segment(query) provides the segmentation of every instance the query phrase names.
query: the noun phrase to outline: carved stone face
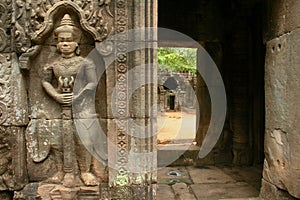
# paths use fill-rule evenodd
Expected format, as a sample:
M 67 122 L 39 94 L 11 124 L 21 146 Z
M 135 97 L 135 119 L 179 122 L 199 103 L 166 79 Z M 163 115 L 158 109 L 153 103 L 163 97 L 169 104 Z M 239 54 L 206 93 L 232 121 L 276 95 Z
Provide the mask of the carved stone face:
M 58 40 L 57 47 L 62 54 L 63 57 L 70 57 L 74 56 L 76 48 L 78 47 L 78 43 L 76 42 L 75 41 L 71 32 L 62 32 L 58 34 Z

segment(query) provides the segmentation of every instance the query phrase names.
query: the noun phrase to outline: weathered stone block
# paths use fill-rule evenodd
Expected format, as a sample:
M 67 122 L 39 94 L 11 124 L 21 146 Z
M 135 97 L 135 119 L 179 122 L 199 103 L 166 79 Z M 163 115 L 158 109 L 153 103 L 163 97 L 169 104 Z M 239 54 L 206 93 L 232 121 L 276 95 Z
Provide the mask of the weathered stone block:
M 286 32 L 291 32 L 289 31 L 295 30 L 295 29 L 300 27 L 300 15 L 299 11 L 300 5 L 300 1 L 296 0 L 286 0 L 286 11 L 285 22 L 285 26 Z
M 264 41 L 266 42 L 272 39 L 294 30 L 300 27 L 300 15 L 298 11 L 299 10 L 300 2 L 297 0 L 266 0 L 268 1 L 264 1 L 264 9 L 265 7 L 264 14 Z
M 265 150 L 266 158 L 264 172 L 264 179 L 269 182 L 275 185 L 281 189 L 286 190 L 293 196 L 298 198 L 300 197 L 299 186 L 300 188 L 299 181 L 300 175 L 299 171 L 300 167 L 300 162 L 299 158 L 300 148 L 299 142 L 300 138 L 298 132 L 300 127 L 298 122 L 300 106 L 299 103 L 300 93 L 297 91 L 300 86 L 299 75 L 300 77 L 300 70 L 298 66 L 300 65 L 300 46 L 298 45 L 300 42 L 300 30 L 298 29 L 273 40 L 267 43 L 265 87 L 266 93 L 266 123 Z M 262 193 L 266 192 L 263 189 Z
M 265 42 L 278 36 L 283 34 L 285 30 L 286 12 L 286 5 L 285 7 L 286 0 L 266 0 L 268 1 L 264 1 L 264 6 L 265 10 L 264 15 L 264 38 Z
M 295 200 L 297 199 L 291 196 L 285 191 L 278 188 L 274 185 L 273 185 L 268 182 L 264 180 L 262 180 L 262 184 L 260 198 L 262 200 L 267 200 L 271 199 L 276 200 Z

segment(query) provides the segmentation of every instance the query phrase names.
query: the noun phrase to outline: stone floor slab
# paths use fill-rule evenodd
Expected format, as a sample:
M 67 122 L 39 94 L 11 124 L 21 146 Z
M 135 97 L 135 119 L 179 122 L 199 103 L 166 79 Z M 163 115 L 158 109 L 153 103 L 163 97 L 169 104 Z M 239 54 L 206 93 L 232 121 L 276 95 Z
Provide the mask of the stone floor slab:
M 254 188 L 250 185 L 244 182 L 235 182 L 237 183 L 217 184 L 197 184 L 191 185 L 191 187 L 197 198 L 203 200 L 214 200 L 236 198 L 250 198 L 257 197 L 259 196 L 259 192 Z
M 158 195 L 157 200 L 168 200 L 179 199 L 190 200 L 197 199 L 201 200 L 205 199 L 210 200 L 258 200 L 261 178 L 261 166 L 245 167 L 220 167 L 210 166 L 199 168 L 193 167 L 169 167 L 163 168 L 158 171 L 158 180 L 159 184 L 157 193 Z M 169 172 L 178 173 L 181 175 L 179 176 L 170 175 Z M 174 183 L 170 184 L 172 180 Z
M 178 184 L 174 184 L 172 187 L 174 191 L 176 199 L 179 200 L 197 200 L 195 196 L 191 190 L 190 192 L 190 190 L 186 184 L 184 183 L 176 183 Z
M 172 188 L 171 187 L 171 186 L 164 184 L 158 184 L 157 187 L 157 200 L 162 200 L 167 199 L 171 200 L 175 199 L 175 195 Z
M 187 168 L 193 183 L 198 184 L 221 183 L 231 183 L 236 182 L 233 178 L 226 174 L 221 170 L 219 168 L 212 166 L 208 166 L 210 167 L 197 168 L 193 167 L 189 167 Z
M 251 185 L 258 190 L 260 190 L 261 184 L 262 175 L 262 171 L 261 167 L 263 166 L 253 166 L 249 167 L 245 167 L 223 168 L 221 170 L 225 172 L 226 174 L 230 176 L 237 181 L 242 181 L 246 182 Z
M 167 184 L 171 185 L 177 183 L 182 182 L 188 184 L 192 184 L 192 180 L 190 178 L 187 170 L 186 167 L 166 167 L 158 170 L 158 183 Z M 180 175 L 178 176 L 175 175 Z

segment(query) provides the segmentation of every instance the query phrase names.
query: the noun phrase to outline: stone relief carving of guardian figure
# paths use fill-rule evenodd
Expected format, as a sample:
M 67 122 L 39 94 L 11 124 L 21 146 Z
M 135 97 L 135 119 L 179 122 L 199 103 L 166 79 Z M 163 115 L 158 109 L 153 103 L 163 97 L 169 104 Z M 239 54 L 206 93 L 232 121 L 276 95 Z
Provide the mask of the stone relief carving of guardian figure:
M 94 186 L 99 184 L 99 180 L 92 172 L 92 156 L 83 145 L 82 142 L 86 145 L 93 145 L 93 140 L 97 140 L 101 139 L 105 145 L 105 138 L 93 138 L 93 133 L 97 132 L 93 126 L 96 120 L 98 120 L 97 115 L 90 108 L 93 104 L 91 96 L 97 86 L 98 82 L 96 75 L 96 69 L 93 62 L 80 56 L 79 44 L 82 32 L 75 24 L 69 14 L 64 14 L 59 24 L 54 30 L 54 36 L 59 56 L 42 66 L 42 78 L 41 83 L 43 90 L 47 93 L 46 98 L 50 98 L 59 104 L 61 111 L 61 116 L 59 120 L 31 120 L 27 132 L 31 156 L 36 163 L 43 162 L 52 152 L 57 173 L 43 182 L 50 183 L 61 184 L 66 187 L 74 187 L 83 185 L 90 186 Z M 86 137 L 80 139 L 77 134 L 74 125 L 74 118 L 76 118 L 79 131 L 86 131 Z M 103 160 L 106 160 L 106 148 L 104 144 L 97 152 Z M 76 96 L 73 93 L 74 80 L 78 81 L 77 86 L 81 88 Z M 84 71 L 84 77 L 76 77 L 79 69 Z M 76 112 L 72 113 L 72 102 Z M 39 142 L 44 136 L 43 143 Z M 34 111 L 32 116 L 34 119 Z

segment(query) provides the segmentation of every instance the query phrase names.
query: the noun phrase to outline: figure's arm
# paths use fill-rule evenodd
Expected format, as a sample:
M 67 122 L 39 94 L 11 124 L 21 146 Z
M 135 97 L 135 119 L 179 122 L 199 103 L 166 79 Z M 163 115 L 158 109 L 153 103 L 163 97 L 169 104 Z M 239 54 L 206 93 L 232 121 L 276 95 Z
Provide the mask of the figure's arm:
M 42 85 L 46 92 L 56 101 L 61 104 L 71 104 L 72 102 L 73 94 L 71 93 L 58 93 L 51 83 L 50 83 L 52 79 L 52 70 L 50 67 L 46 67 L 45 69 L 44 67 L 44 77 L 42 81 Z
M 94 63 L 90 61 L 86 61 L 84 64 L 85 76 L 87 84 L 86 84 L 74 98 L 74 99 L 78 99 L 78 100 L 92 94 L 96 89 L 97 85 L 97 78 L 96 69 Z
M 96 89 L 97 85 L 97 77 L 96 68 L 93 62 L 89 63 L 89 66 L 86 67 L 86 73 L 87 81 L 88 83 L 86 87 L 88 90 L 92 90 L 92 91 Z
M 71 93 L 58 93 L 55 89 L 49 82 L 45 81 L 42 82 L 43 87 L 50 96 L 56 101 L 61 104 L 65 104 L 68 105 L 72 103 L 73 94 Z

